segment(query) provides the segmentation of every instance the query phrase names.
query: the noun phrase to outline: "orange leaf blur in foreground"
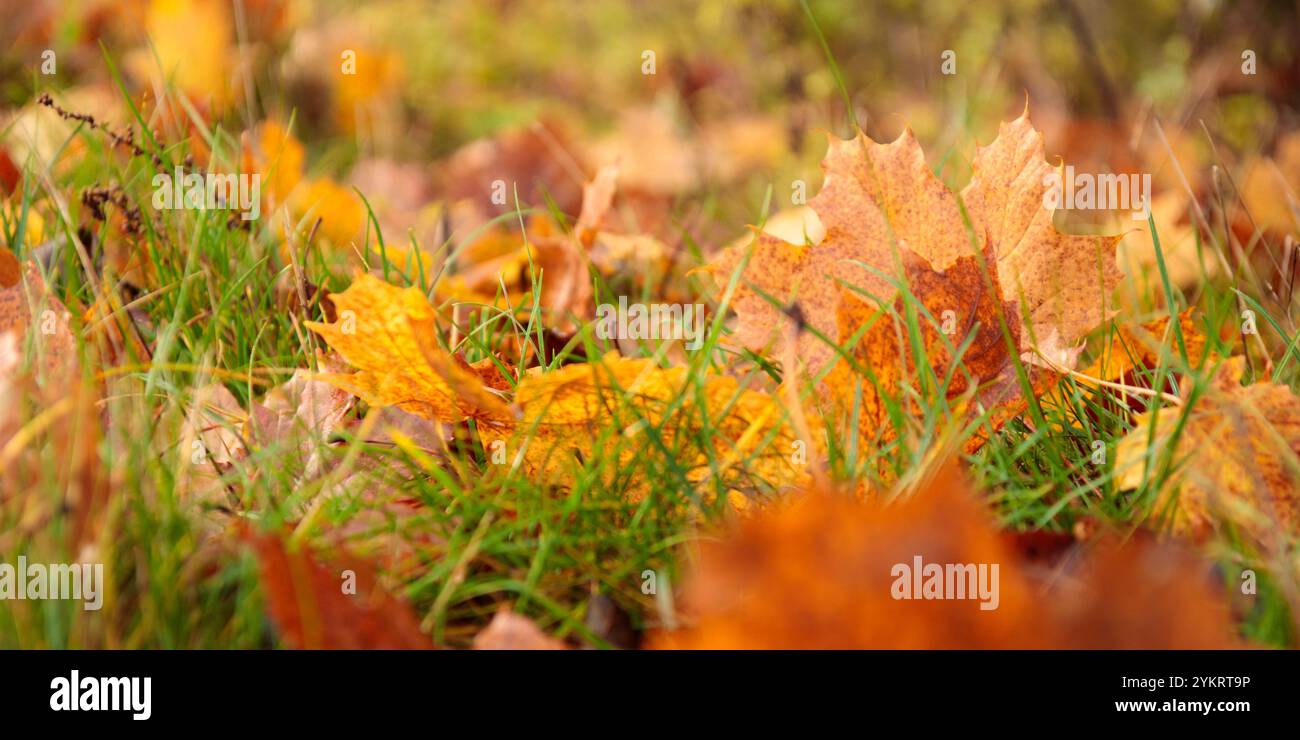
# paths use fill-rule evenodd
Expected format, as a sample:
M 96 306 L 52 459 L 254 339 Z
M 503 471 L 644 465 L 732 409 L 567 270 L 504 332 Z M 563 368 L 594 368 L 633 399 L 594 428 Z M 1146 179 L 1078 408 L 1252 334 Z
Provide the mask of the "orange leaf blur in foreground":
M 1120 547 L 1106 542 L 1075 572 L 1054 574 L 1051 584 L 1038 583 L 1024 558 L 992 525 L 986 513 L 950 467 L 909 500 L 890 505 L 863 502 L 845 495 L 817 491 L 742 522 L 731 538 L 704 544 L 698 568 L 686 585 L 686 605 L 695 616 L 693 627 L 655 636 L 657 647 L 749 649 L 900 648 L 1015 648 L 1228 647 L 1234 645 L 1230 617 L 1197 561 L 1173 549 L 1150 543 L 1133 543 Z M 959 564 L 998 566 L 996 596 L 964 598 L 927 599 L 898 597 L 898 565 L 912 566 L 916 559 L 944 568 Z
M 379 587 L 369 570 L 356 565 L 346 565 L 355 579 L 355 593 L 345 592 L 347 574 L 343 567 L 328 570 L 303 549 L 292 551 L 279 536 L 272 534 L 253 534 L 247 536 L 258 558 L 262 588 L 270 615 L 285 646 L 300 649 L 430 649 L 431 641 L 419 630 L 419 620 L 408 605 Z

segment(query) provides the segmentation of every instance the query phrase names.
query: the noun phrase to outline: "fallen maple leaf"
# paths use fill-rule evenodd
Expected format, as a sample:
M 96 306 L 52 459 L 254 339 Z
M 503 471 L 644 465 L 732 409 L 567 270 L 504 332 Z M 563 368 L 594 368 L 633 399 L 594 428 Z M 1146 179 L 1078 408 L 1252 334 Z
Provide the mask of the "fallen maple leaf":
M 1083 375 L 1108 381 L 1120 380 L 1131 376 L 1135 370 L 1154 371 L 1163 359 L 1168 366 L 1168 356 L 1177 356 L 1179 351 L 1170 317 L 1166 315 L 1138 324 L 1122 324 L 1110 337 L 1110 342 L 1089 367 L 1082 371 Z M 1189 308 L 1179 314 L 1179 329 L 1189 362 L 1192 367 L 1197 367 L 1206 354 L 1207 339 L 1193 316 L 1193 309 Z
M 697 568 L 688 578 L 683 603 L 694 624 L 680 633 L 663 633 L 652 640 L 655 647 L 722 649 L 807 648 L 1038 647 L 1045 638 L 1040 633 L 1023 631 L 1034 602 L 1030 586 L 1008 562 L 1008 552 L 976 503 L 954 477 L 945 478 L 900 506 L 868 505 L 842 494 L 821 491 L 794 498 L 743 523 L 729 538 L 702 544 Z M 912 564 L 916 555 L 931 563 L 997 563 L 1000 570 L 997 609 L 982 610 L 974 600 L 895 600 L 890 593 L 895 563 Z
M 826 231 L 814 246 L 794 244 L 760 233 L 749 247 L 724 250 L 705 268 L 723 289 L 748 256 L 732 305 L 738 317 L 736 337 L 751 349 L 767 346 L 775 331 L 797 328 L 797 356 L 814 377 L 837 358 L 832 344 L 847 345 L 850 356 L 877 379 L 864 390 L 862 427 L 871 429 L 884 420 L 885 403 L 918 368 L 911 367 L 916 349 L 907 344 L 903 298 L 889 276 L 901 276 L 929 316 L 918 319 L 925 352 L 940 379 L 955 359 L 954 348 L 975 332 L 946 391 L 953 398 L 968 390 L 966 371 L 981 388 L 978 400 L 986 409 L 1023 403 L 1014 367 L 1016 355 L 1066 357 L 1091 329 L 1107 317 L 1106 298 L 1121 277 L 1113 258 L 1118 237 L 1072 236 L 1057 232 L 1043 198 L 1053 169 L 1044 161 L 1042 139 L 1026 115 L 1002 126 L 994 143 L 978 150 L 973 163 L 974 177 L 960 196 L 972 224 L 969 231 L 956 195 L 932 174 L 910 129 L 891 144 L 879 144 L 860 134 L 853 140 L 833 141 L 823 162 L 826 183 L 810 204 Z M 858 370 L 840 360 L 826 385 L 851 401 Z
M 175 449 L 178 459 L 177 490 L 198 502 L 219 508 L 230 503 L 230 491 L 223 480 L 230 467 L 246 458 L 249 450 L 246 438 L 247 412 L 230 391 L 221 383 L 211 383 L 195 388 L 180 429 L 179 444 Z M 171 435 L 160 425 L 156 430 L 158 447 L 165 448 L 170 446 Z
M 300 480 L 312 480 L 320 474 L 323 464 L 321 448 L 341 425 L 343 418 L 353 406 L 354 396 L 317 378 L 310 371 L 298 369 L 288 382 L 271 390 L 261 402 L 252 405 L 253 439 L 262 447 L 278 445 L 282 448 L 282 463 Z
M 529 216 L 521 232 L 502 224 L 479 229 L 477 217 L 454 205 L 450 212 L 453 231 L 477 235 L 455 250 L 455 266 L 435 287 L 436 302 L 476 306 L 502 306 L 502 297 L 519 310 L 529 310 L 534 290 L 549 327 L 563 334 L 572 334 L 578 322 L 592 319 L 595 307 L 591 267 L 608 276 L 663 269 L 667 264 L 668 248 L 652 235 L 637 232 L 626 233 L 610 223 L 618 178 L 618 168 L 606 165 L 584 186 L 581 213 L 568 232 L 547 215 L 534 214 Z
M 596 177 L 584 187 L 583 208 L 574 227 L 575 237 L 598 272 L 608 277 L 632 274 L 658 274 L 669 267 L 669 248 L 654 235 L 637 230 L 635 217 L 631 221 L 631 229 L 625 219 L 615 218 L 617 212 L 614 203 L 619 177 L 619 167 L 607 165 L 598 170 Z M 623 207 L 627 206 L 627 194 L 620 194 Z
M 1300 458 L 1300 398 L 1287 386 L 1269 382 L 1240 385 L 1246 370 L 1245 357 L 1229 358 L 1218 370 L 1205 394 L 1190 407 L 1166 407 L 1138 418 L 1135 428 L 1117 444 L 1115 459 L 1116 485 L 1122 489 L 1136 489 L 1156 468 L 1158 458 L 1147 458 L 1150 451 L 1170 450 L 1171 460 L 1179 466 L 1163 485 L 1156 507 L 1157 515 L 1172 510 L 1174 529 L 1202 534 L 1224 524 L 1236 524 L 1255 537 L 1269 543 L 1279 531 L 1293 535 L 1300 531 Z M 1186 412 L 1186 419 L 1180 426 L 1180 417 Z
M 373 406 L 393 406 L 444 424 L 475 418 L 488 451 L 505 450 L 532 474 L 563 478 L 573 460 L 594 458 L 603 430 L 623 463 L 633 459 L 655 433 L 667 450 L 673 450 L 694 480 L 716 474 L 730 485 L 744 486 L 739 472 L 747 469 L 777 488 L 804 480 L 807 473 L 798 455 L 815 456 L 823 443 L 817 430 L 812 440 L 800 440 L 786 420 L 783 408 L 768 394 L 742 388 L 738 381 L 726 375 L 709 375 L 697 394 L 684 367 L 661 368 L 653 360 L 623 358 L 614 353 L 596 361 L 525 375 L 514 390 L 512 406 L 474 369 L 436 344 L 436 313 L 419 289 L 393 287 L 369 275 L 360 275 L 348 290 L 331 296 L 340 318 L 333 324 L 307 323 L 355 369 L 355 373 L 324 375 L 322 379 L 357 395 Z M 690 443 L 708 417 L 719 468 L 711 468 L 706 451 Z M 689 445 L 677 451 L 676 441 Z
M 330 295 L 340 320 L 330 324 L 307 322 L 308 327 L 319 334 L 356 372 L 346 375 L 327 375 L 322 378 L 376 406 L 396 405 L 409 412 L 440 422 L 453 423 L 471 416 L 490 426 L 507 423 L 513 418 L 505 403 L 485 387 L 478 375 L 436 344 L 436 313 L 422 292 L 416 288 L 399 289 L 367 274 L 361 274 L 345 292 Z
M 491 441 L 511 437 L 506 449 L 520 449 L 531 473 L 554 475 L 566 472 L 572 459 L 588 460 L 611 450 L 599 448 L 604 431 L 622 470 L 650 446 L 662 443 L 694 482 L 716 477 L 730 490 L 758 491 L 745 482 L 744 470 L 777 489 L 806 481 L 809 474 L 799 454 L 802 450 L 804 460 L 821 453 L 820 427 L 810 431 L 814 439 L 803 441 L 785 417 L 784 409 L 770 394 L 744 389 L 736 379 L 725 375 L 707 376 L 696 393 L 686 367 L 661 368 L 654 360 L 625 358 L 612 352 L 597 361 L 526 376 L 516 389 L 515 402 L 522 413 L 513 436 L 501 432 L 487 435 Z M 715 466 L 710 464 L 709 451 L 694 443 L 706 417 L 709 421 Z
M 220 382 L 203 385 L 194 390 L 180 425 L 179 446 L 175 448 L 180 458 L 177 489 L 200 502 L 222 510 L 232 504 L 239 493 L 225 478 L 232 468 L 244 464 L 252 451 L 271 452 L 278 459 L 277 474 L 287 476 L 300 484 L 318 479 L 326 468 L 325 448 L 355 402 L 353 395 L 320 379 L 320 374 L 299 368 L 287 382 L 271 389 L 261 400 L 251 400 L 246 407 Z M 157 446 L 171 450 L 169 427 L 159 424 Z M 320 364 L 327 369 L 338 367 L 338 359 L 321 355 Z M 255 479 L 264 473 L 253 466 L 244 472 Z

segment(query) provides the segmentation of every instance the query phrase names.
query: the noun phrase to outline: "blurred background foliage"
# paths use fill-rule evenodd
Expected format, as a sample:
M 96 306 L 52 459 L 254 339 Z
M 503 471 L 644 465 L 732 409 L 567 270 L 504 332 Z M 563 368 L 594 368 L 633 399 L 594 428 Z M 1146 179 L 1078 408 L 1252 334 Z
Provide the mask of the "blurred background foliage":
M 668 0 L 588 3 L 558 0 L 488 2 L 227 0 L 5 0 L 0 38 L 0 100 L 17 107 L 34 98 L 41 52 L 50 47 L 60 52 L 56 85 L 72 86 L 106 80 L 105 53 L 137 52 L 124 66 L 128 72 L 148 68 L 147 36 L 160 64 L 206 110 L 232 118 L 297 112 L 298 136 L 316 145 L 340 137 L 361 148 L 408 157 L 438 157 L 473 139 L 550 115 L 596 130 L 615 127 L 622 112 L 635 105 L 671 106 L 679 126 L 740 113 L 774 114 L 786 124 L 793 148 L 803 153 L 812 129 L 850 130 L 841 95 L 801 4 L 792 0 Z M 876 138 L 891 137 L 909 123 L 924 143 L 956 144 L 960 135 L 989 140 L 997 121 L 1016 113 L 1026 95 L 1045 119 L 1114 121 L 1147 110 L 1168 119 L 1205 122 L 1235 147 L 1267 149 L 1279 130 L 1294 126 L 1300 60 L 1294 41 L 1300 34 L 1294 2 L 1015 0 L 973 3 L 956 0 L 816 0 L 810 5 L 844 78 L 859 122 Z M 355 49 L 361 62 L 356 80 L 338 76 L 339 49 Z M 1248 48 L 1257 55 L 1258 75 L 1240 75 L 1241 53 Z M 946 49 L 956 52 L 957 75 L 940 74 L 940 56 Z M 1061 151 L 1066 131 L 1048 128 L 1049 150 Z M 643 50 L 656 53 L 656 75 L 642 75 Z M 815 163 L 822 146 L 804 151 L 805 161 Z M 235 83 L 253 81 L 252 100 Z M 234 44 L 254 53 L 236 56 Z

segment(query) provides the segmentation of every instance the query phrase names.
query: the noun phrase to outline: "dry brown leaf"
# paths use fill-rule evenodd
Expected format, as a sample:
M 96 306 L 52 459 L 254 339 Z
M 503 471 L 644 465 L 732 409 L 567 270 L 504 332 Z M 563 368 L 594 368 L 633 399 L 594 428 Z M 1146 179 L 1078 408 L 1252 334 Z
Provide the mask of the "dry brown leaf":
M 668 260 L 668 247 L 650 233 L 630 233 L 615 223 L 613 208 L 619 173 L 617 166 L 607 165 L 599 170 L 594 180 L 584 187 L 583 208 L 574 228 L 575 235 L 594 267 L 605 276 L 652 273 L 663 270 Z
M 6 247 L 0 247 L 0 334 L 13 331 L 21 347 L 30 342 L 38 378 L 44 383 L 67 383 L 77 374 L 78 362 L 75 339 L 70 326 L 70 315 L 63 303 L 49 291 L 35 262 L 29 261 L 23 266 Z
M 538 302 L 547 316 L 549 326 L 563 334 L 573 333 L 577 322 L 589 320 L 594 316 L 594 293 L 590 270 L 592 265 L 604 275 L 643 273 L 665 265 L 669 249 L 655 237 L 644 233 L 624 233 L 611 223 L 618 173 L 616 166 L 601 167 L 594 179 L 584 185 L 582 209 L 570 233 L 563 230 L 552 218 L 536 214 L 529 217 L 521 234 L 507 225 L 492 226 L 456 250 L 455 269 L 434 287 L 438 302 L 500 306 L 499 293 L 503 290 L 512 305 L 527 309 L 532 291 L 539 290 Z M 458 231 L 466 228 L 463 224 L 454 228 Z
M 1179 467 L 1166 483 L 1155 512 L 1172 511 L 1174 528 L 1199 534 L 1232 523 L 1264 542 L 1274 542 L 1279 532 L 1294 536 L 1300 529 L 1300 399 L 1289 387 L 1265 381 L 1241 386 L 1247 363 L 1243 356 L 1228 359 L 1219 369 L 1206 393 L 1194 403 L 1174 446 L 1171 441 L 1184 407 L 1166 407 L 1140 417 L 1134 429 L 1117 444 L 1115 459 L 1116 485 L 1125 490 L 1139 487 L 1144 479 L 1148 450 L 1169 450 Z
M 476 650 L 564 650 L 568 647 L 562 642 L 547 635 L 531 620 L 514 612 L 508 608 L 504 608 L 497 612 L 488 626 L 475 636 L 472 647 Z
M 468 243 L 458 248 L 454 274 L 444 277 L 435 287 L 438 300 L 452 300 L 457 302 L 496 305 L 498 289 L 504 285 L 508 297 L 518 303 L 530 288 L 528 269 L 528 253 L 524 247 L 524 241 L 520 235 L 503 226 L 490 228 Z M 537 219 L 529 219 L 526 229 L 530 234 Z
M 196 388 L 191 397 L 191 402 L 180 428 L 180 443 L 176 450 L 178 458 L 178 473 L 177 490 L 205 505 L 221 507 L 230 503 L 230 492 L 222 479 L 232 466 L 246 458 L 249 451 L 246 439 L 246 428 L 249 418 L 246 410 L 226 387 L 218 382 Z M 160 425 L 158 445 L 167 449 L 170 440 Z
M 310 371 L 298 369 L 288 382 L 271 390 L 261 402 L 253 404 L 250 435 L 259 447 L 279 447 L 282 461 L 298 480 L 312 480 L 321 473 L 323 464 L 322 447 L 342 424 L 343 418 L 352 408 L 355 396 L 316 378 Z
M 575 331 L 574 320 L 589 320 L 594 314 L 593 287 L 589 272 L 589 259 L 577 237 L 559 233 L 546 221 L 538 220 L 530 231 L 528 241 L 525 246 L 529 269 L 524 272 L 536 275 L 536 281 L 540 283 L 540 304 L 550 315 L 550 324 L 566 334 Z
M 595 178 L 584 185 L 582 207 L 574 230 L 583 246 L 587 248 L 591 246 L 600 227 L 612 205 L 617 186 L 618 168 L 612 165 L 608 165 L 599 169 Z
M 463 213 L 469 214 L 460 224 L 459 235 L 464 236 L 496 217 L 514 212 L 516 208 L 516 189 L 521 206 L 543 206 L 549 197 L 563 213 L 576 214 L 581 206 L 582 188 L 586 175 L 573 155 L 574 149 L 563 126 L 558 121 L 539 121 L 528 126 L 505 131 L 492 138 L 475 141 L 454 152 L 435 172 L 435 189 L 449 202 L 460 206 Z M 504 186 L 504 199 L 494 197 Z

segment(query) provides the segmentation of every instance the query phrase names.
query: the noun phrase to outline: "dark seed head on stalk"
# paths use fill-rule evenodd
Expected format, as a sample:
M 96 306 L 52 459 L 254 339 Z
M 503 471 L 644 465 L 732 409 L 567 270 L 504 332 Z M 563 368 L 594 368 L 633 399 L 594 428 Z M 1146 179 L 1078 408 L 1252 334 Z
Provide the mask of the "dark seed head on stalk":
M 797 303 L 792 303 L 782 308 L 782 312 L 794 323 L 797 332 L 803 332 L 807 325 L 806 319 L 801 309 Z

